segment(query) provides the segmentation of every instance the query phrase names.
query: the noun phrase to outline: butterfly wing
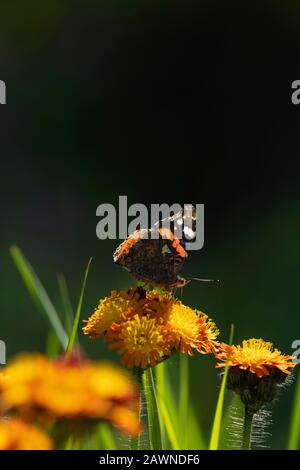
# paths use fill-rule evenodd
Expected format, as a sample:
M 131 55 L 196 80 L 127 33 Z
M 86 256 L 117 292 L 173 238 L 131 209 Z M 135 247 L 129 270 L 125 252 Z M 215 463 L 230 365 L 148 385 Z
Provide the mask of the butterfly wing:
M 114 261 L 122 266 L 130 272 L 136 278 L 155 285 L 168 286 L 176 283 L 178 273 L 180 270 L 187 255 L 179 240 L 173 234 L 171 230 L 155 227 L 150 230 L 144 229 L 136 231 L 127 238 L 117 249 L 114 255 Z
M 152 230 L 159 230 L 160 228 L 169 229 L 173 233 L 175 238 L 179 239 L 182 246 L 185 247 L 186 243 L 194 239 L 196 235 L 196 227 L 197 215 L 195 207 L 192 205 L 185 205 L 184 208 L 172 216 L 161 219 L 153 225 Z

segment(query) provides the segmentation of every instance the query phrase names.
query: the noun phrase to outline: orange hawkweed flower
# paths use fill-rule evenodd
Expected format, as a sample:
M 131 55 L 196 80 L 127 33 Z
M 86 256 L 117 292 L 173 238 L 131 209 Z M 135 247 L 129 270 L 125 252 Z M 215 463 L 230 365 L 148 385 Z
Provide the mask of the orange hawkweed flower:
M 121 360 L 121 364 L 126 364 L 130 367 L 138 367 L 145 368 L 149 365 L 154 366 L 166 356 L 170 355 L 170 348 L 166 336 L 163 332 L 163 328 L 156 318 L 151 317 L 149 314 L 141 315 L 136 314 L 120 324 L 113 324 L 108 335 L 108 340 L 114 340 L 110 347 L 112 349 L 116 349 L 118 353 L 123 355 Z
M 147 291 L 140 287 L 117 293 L 113 291 L 111 297 L 101 300 L 95 313 L 86 321 L 87 325 L 83 328 L 84 334 L 91 334 L 93 338 L 103 334 L 106 341 L 111 342 L 110 348 L 122 355 L 121 362 L 129 367 L 137 367 L 144 368 L 155 365 L 165 359 L 178 349 L 182 353 L 193 355 L 193 351 L 204 353 L 215 352 L 218 345 L 216 339 L 219 332 L 214 324 L 204 313 L 186 306 L 176 299 L 169 293 L 162 293 L 156 290 Z
M 88 324 L 83 329 L 84 334 L 90 335 L 94 338 L 105 334 L 110 327 L 112 323 L 120 321 L 123 317 L 129 313 L 138 311 L 142 308 L 146 301 L 143 289 L 137 288 L 132 289 L 124 290 L 119 292 L 115 291 L 111 291 L 111 296 L 100 300 L 98 307 L 88 320 L 83 321 Z
M 165 315 L 166 326 L 166 330 L 169 334 L 169 341 L 173 341 L 176 349 L 180 349 L 180 352 L 187 353 L 192 356 L 194 354 L 193 350 L 196 350 L 202 354 L 214 352 L 218 344 L 216 340 L 218 333 L 219 333 L 214 323 L 208 319 L 207 315 L 200 311 L 192 309 L 184 305 L 179 300 L 172 303 Z
M 51 439 L 43 432 L 36 427 L 16 419 L 8 420 L 10 419 L 2 419 L 0 422 L 0 450 L 51 450 L 53 447 Z
M 241 346 L 230 346 L 224 343 L 221 344 L 219 352 L 216 354 L 216 358 L 222 361 L 215 366 L 218 367 L 223 367 L 227 364 L 232 367 L 236 366 L 244 370 L 248 370 L 260 378 L 264 376 L 269 376 L 272 371 L 276 369 L 284 374 L 288 375 L 296 364 L 292 361 L 293 357 L 281 353 L 278 349 L 274 349 L 272 343 L 259 339 L 254 339 L 244 340 Z
M 42 355 L 23 355 L 7 366 L 0 375 L 0 392 L 2 412 L 12 412 L 28 419 L 34 419 L 39 418 L 44 420 L 82 422 L 93 424 L 99 420 L 107 420 L 124 428 L 123 412 L 126 417 L 127 422 L 126 431 L 132 434 L 138 433 L 139 428 L 138 417 L 136 413 L 138 394 L 126 373 L 107 363 L 99 363 L 93 364 L 87 361 L 77 361 L 72 358 L 68 360 L 64 359 L 53 361 Z
M 251 339 L 243 341 L 242 346 L 232 346 L 222 343 L 219 350 L 216 354 L 216 358 L 222 362 L 216 363 L 216 367 L 223 367 L 229 364 L 229 370 L 227 382 L 227 387 L 240 395 L 242 402 L 250 409 L 252 413 L 256 413 L 264 404 L 273 401 L 277 392 L 278 385 L 285 383 L 288 376 L 291 372 L 295 365 L 292 356 L 284 355 L 278 350 L 273 348 L 272 343 L 259 339 Z

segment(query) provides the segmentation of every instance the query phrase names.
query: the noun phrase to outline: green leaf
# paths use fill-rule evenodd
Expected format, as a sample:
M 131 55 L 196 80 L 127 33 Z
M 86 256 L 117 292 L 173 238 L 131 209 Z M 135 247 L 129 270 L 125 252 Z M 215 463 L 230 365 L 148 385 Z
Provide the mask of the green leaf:
M 68 344 L 66 353 L 68 357 L 72 354 L 74 347 L 78 328 L 81 311 L 83 300 L 86 283 L 92 258 L 91 258 L 88 263 L 85 273 L 81 290 L 78 304 L 74 319 L 73 325 Z
M 162 450 L 161 428 L 160 423 L 158 406 L 155 385 L 153 377 L 152 369 L 148 368 L 143 375 L 143 383 L 144 391 L 147 407 L 148 424 L 148 428 L 150 443 L 151 450 Z
M 201 429 L 199 424 L 199 420 L 197 418 L 194 407 L 190 404 L 188 411 L 188 415 L 187 419 L 188 427 L 186 424 L 185 427 L 187 436 L 186 443 L 187 441 L 186 450 L 203 450 L 207 448 L 207 443 L 206 443 Z
M 57 277 L 58 284 L 62 305 L 64 317 L 64 326 L 66 330 L 68 335 L 70 335 L 72 330 L 72 326 L 74 321 L 74 313 L 70 298 L 68 289 L 64 275 L 60 273 Z
M 11 255 L 28 290 L 34 302 L 46 315 L 61 344 L 62 348 L 65 350 L 68 343 L 68 337 L 65 331 L 58 314 L 49 297 L 46 291 L 32 267 L 26 259 L 19 248 L 16 246 L 11 246 L 10 251 Z
M 294 395 L 294 399 L 292 409 L 289 433 L 288 446 L 288 450 L 298 450 L 300 441 L 300 373 L 298 373 Z
M 179 435 L 179 417 L 178 410 L 167 373 L 166 367 L 166 363 L 163 362 L 155 367 L 156 375 L 156 381 L 157 399 L 161 421 L 162 429 L 161 429 L 163 448 L 167 450 L 169 441 L 171 449 L 175 450 L 180 449 L 180 447 L 177 436 Z
M 219 444 L 221 428 L 222 418 L 224 399 L 226 389 L 226 385 L 229 367 L 226 365 L 224 374 L 222 380 L 216 409 L 214 419 L 212 431 L 210 439 L 209 450 L 216 450 L 219 448 Z M 234 327 L 232 324 L 230 334 L 229 343 L 231 346 L 234 332 Z
M 181 430 L 185 429 L 187 422 L 188 424 L 189 400 L 189 370 L 188 355 L 180 353 L 179 356 L 179 426 Z M 179 439 L 180 449 L 187 449 L 187 444 L 188 432 L 179 432 Z
M 142 426 L 143 417 L 142 416 L 142 410 L 143 406 L 142 399 L 143 377 L 145 371 L 139 367 L 133 367 L 132 372 L 133 378 L 135 382 L 138 387 L 138 405 L 137 409 L 139 424 L 141 425 L 141 429 L 137 436 L 135 435 L 131 436 L 130 445 L 130 450 L 142 450 L 143 443 L 142 442 L 143 431 Z
M 46 345 L 46 350 L 45 352 L 48 358 L 55 358 L 60 353 L 61 347 L 57 336 L 54 331 L 51 328 L 48 333 Z
M 96 449 L 99 449 L 99 447 L 103 450 L 117 450 L 117 445 L 113 434 L 111 429 L 108 424 L 109 423 L 104 422 L 100 422 L 97 428 L 96 437 L 97 441 L 96 445 L 97 445 Z

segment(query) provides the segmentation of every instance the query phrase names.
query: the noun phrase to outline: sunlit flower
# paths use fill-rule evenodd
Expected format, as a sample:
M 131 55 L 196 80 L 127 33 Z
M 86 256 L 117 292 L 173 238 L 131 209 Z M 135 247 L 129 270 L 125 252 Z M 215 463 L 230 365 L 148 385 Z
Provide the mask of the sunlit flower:
M 232 367 L 236 366 L 244 370 L 248 370 L 260 378 L 264 376 L 269 376 L 272 370 L 276 369 L 284 374 L 288 375 L 295 364 L 292 360 L 292 356 L 282 354 L 278 349 L 274 349 L 272 343 L 259 339 L 243 340 L 242 346 L 230 346 L 224 343 L 221 344 L 220 350 L 216 357 L 222 361 L 215 366 L 218 367 L 225 367 L 228 360 L 228 365 Z
M 130 318 L 120 324 L 114 323 L 111 328 L 108 339 L 115 341 L 110 345 L 111 349 L 116 349 L 119 354 L 122 354 L 121 364 L 126 364 L 130 367 L 138 367 L 145 368 L 149 365 L 153 366 L 157 363 L 161 361 L 163 357 L 170 354 L 170 349 L 166 337 L 163 333 L 163 328 L 157 319 L 148 314 L 142 315 L 135 314 Z
M 139 287 L 118 293 L 113 292 L 112 296 L 101 301 L 98 309 L 89 319 L 87 325 L 83 330 L 85 334 L 91 334 L 95 337 L 104 334 L 105 340 L 111 342 L 110 348 L 115 349 L 122 356 L 121 363 L 133 367 L 139 367 L 144 368 L 155 365 L 170 356 L 175 350 L 192 355 L 194 351 L 205 353 L 215 352 L 218 345 L 216 339 L 219 332 L 214 324 L 204 313 L 186 306 L 176 299 L 170 293 L 162 292 L 156 290 L 146 291 Z
M 232 346 L 222 343 L 216 358 L 222 362 L 217 363 L 216 367 L 223 367 L 229 364 L 229 370 L 227 382 L 227 387 L 240 395 L 242 402 L 255 413 L 266 403 L 271 402 L 276 396 L 278 385 L 286 383 L 287 378 L 290 374 L 295 365 L 292 356 L 284 355 L 278 350 L 273 348 L 272 343 L 259 339 L 251 339 L 243 341 L 242 346 Z
M 136 312 L 143 308 L 146 301 L 143 289 L 137 288 L 131 288 L 133 289 L 124 290 L 119 292 L 115 291 L 111 291 L 111 296 L 100 300 L 98 307 L 88 320 L 84 321 L 88 324 L 83 329 L 84 334 L 92 335 L 93 338 L 100 336 L 106 332 L 114 322 L 120 321 L 124 315 L 130 314 L 132 311 Z
M 2 419 L 0 422 L 0 450 L 52 450 L 52 443 L 50 438 L 43 432 L 34 426 L 15 419 Z
M 194 310 L 184 305 L 181 302 L 177 301 L 172 303 L 165 315 L 166 329 L 169 333 L 170 338 L 174 339 L 175 346 L 178 350 L 178 347 L 182 353 L 188 353 L 189 355 L 193 355 L 193 349 L 195 349 L 199 352 L 204 353 L 214 352 L 218 343 L 216 340 L 218 333 L 219 333 L 214 323 L 210 321 L 204 313 L 197 310 Z
M 92 364 L 86 361 L 62 360 L 51 361 L 47 357 L 40 355 L 26 355 L 18 358 L 4 369 L 0 376 L 0 391 L 2 411 L 10 411 L 32 420 L 41 417 L 48 420 L 61 421 L 72 420 L 76 421 L 95 422 L 100 419 L 107 420 L 117 424 L 122 421 L 121 416 L 123 411 L 128 419 L 126 430 L 131 433 L 136 433 L 139 427 L 138 418 L 135 413 L 137 400 L 137 393 L 126 374 L 112 365 L 105 363 Z

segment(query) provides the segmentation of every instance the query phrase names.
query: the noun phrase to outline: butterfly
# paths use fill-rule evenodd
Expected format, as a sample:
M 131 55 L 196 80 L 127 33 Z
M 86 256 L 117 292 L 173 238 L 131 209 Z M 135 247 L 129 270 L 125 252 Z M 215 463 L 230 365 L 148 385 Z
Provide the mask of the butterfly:
M 173 216 L 162 219 L 157 222 L 149 229 L 141 229 L 134 232 L 117 248 L 113 256 L 114 262 L 130 272 L 134 278 L 147 284 L 170 291 L 179 287 L 183 287 L 191 281 L 178 275 L 183 266 L 188 254 L 185 248 L 186 243 L 191 241 L 195 237 L 196 215 L 196 211 L 194 207 L 189 205 L 187 209 L 185 205 L 185 211 L 181 210 Z

